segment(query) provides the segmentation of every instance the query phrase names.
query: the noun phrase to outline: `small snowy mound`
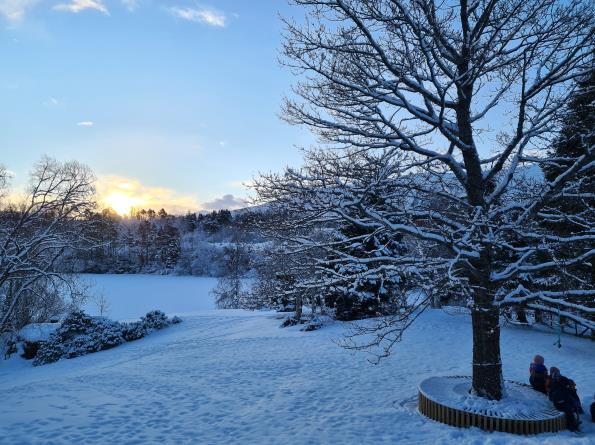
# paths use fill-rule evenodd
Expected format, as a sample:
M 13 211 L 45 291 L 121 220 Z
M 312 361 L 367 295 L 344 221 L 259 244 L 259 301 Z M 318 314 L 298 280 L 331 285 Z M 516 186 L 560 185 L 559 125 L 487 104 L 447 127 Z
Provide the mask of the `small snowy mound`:
M 47 341 L 49 337 L 53 332 L 57 330 L 61 323 L 32 323 L 22 328 L 18 333 L 17 337 L 23 341 L 32 342 Z
M 446 377 L 432 377 L 423 381 L 419 388 L 425 397 L 441 405 L 467 412 L 505 419 L 541 419 L 545 420 L 559 417 L 561 413 L 556 410 L 545 395 L 534 390 L 529 386 L 520 383 L 509 381 L 505 381 L 505 396 L 500 400 L 490 400 L 471 394 L 471 378 L 466 376 L 448 376 Z

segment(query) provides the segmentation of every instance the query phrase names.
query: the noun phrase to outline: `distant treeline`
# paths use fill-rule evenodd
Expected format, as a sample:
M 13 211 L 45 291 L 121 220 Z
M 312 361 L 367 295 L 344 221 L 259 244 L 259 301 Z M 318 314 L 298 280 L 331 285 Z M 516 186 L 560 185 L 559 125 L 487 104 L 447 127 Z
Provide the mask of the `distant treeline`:
M 63 260 L 61 266 L 64 270 L 81 273 L 148 273 L 209 276 L 220 276 L 224 269 L 225 251 L 230 244 L 240 241 L 244 243 L 256 243 L 260 239 L 247 227 L 252 213 L 246 210 L 235 212 L 224 210 L 213 211 L 209 213 L 189 213 L 183 216 L 169 214 L 164 210 L 143 209 L 136 211 L 132 218 L 122 217 L 109 208 L 93 214 L 89 218 L 92 222 L 92 237 L 95 241 L 95 248 L 84 250 L 72 250 Z

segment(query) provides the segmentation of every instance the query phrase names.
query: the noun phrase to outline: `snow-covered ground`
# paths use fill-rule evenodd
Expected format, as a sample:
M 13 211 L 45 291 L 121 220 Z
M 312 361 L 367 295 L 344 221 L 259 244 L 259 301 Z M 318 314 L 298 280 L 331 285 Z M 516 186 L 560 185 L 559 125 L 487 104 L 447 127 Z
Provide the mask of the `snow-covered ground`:
M 527 437 L 454 428 L 425 419 L 416 412 L 416 390 L 420 380 L 433 375 L 462 375 L 470 372 L 471 332 L 468 317 L 437 310 L 425 312 L 390 358 L 375 366 L 367 362 L 365 354 L 348 352 L 332 342 L 343 334 L 347 326 L 340 323 L 306 334 L 295 328 L 280 329 L 276 313 L 208 310 L 183 315 L 184 322 L 137 341 L 107 351 L 36 368 L 20 358 L 0 362 L 0 444 L 245 444 L 355 444 L 359 445 L 394 444 L 595 444 L 595 427 L 586 423 L 584 438 L 568 432 Z M 595 343 L 565 336 L 562 349 L 555 348 L 553 334 L 517 328 L 504 328 L 502 338 L 505 378 L 526 381 L 528 364 L 536 352 L 545 356 L 547 366 L 558 365 L 564 374 L 575 379 L 586 406 L 595 390 Z M 142 301 L 134 289 L 153 289 L 162 285 L 144 285 L 139 277 L 119 277 L 133 287 L 120 283 L 125 295 Z M 201 285 L 194 283 L 185 288 L 175 277 L 155 277 L 176 282 L 174 296 L 186 291 L 204 303 L 208 295 L 194 295 Z M 162 304 L 157 305 L 171 313 L 184 312 Z M 118 316 L 138 317 L 127 310 Z M 105 293 L 111 293 L 111 287 L 105 286 Z

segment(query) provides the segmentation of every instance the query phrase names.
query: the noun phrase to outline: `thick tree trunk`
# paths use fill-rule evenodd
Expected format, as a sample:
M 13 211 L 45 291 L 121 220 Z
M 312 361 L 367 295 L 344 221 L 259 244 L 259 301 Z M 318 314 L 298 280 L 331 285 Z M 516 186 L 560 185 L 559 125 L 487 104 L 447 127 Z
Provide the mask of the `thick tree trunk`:
M 472 387 L 475 393 L 479 396 L 497 400 L 501 399 L 503 394 L 503 385 L 501 360 L 500 351 L 500 338 L 499 315 L 498 308 L 494 307 L 492 308 L 479 308 L 472 311 L 473 343 L 473 366 Z
M 494 305 L 493 284 L 490 279 L 492 262 L 492 247 L 488 241 L 484 241 L 479 258 L 474 264 L 470 276 L 470 282 L 474 289 L 472 316 L 473 340 L 472 390 L 479 396 L 499 401 L 503 395 L 503 383 L 500 350 L 499 308 Z M 485 214 L 482 219 L 489 222 L 488 209 L 485 197 L 493 188 L 493 184 L 486 183 L 478 151 L 475 145 L 473 124 L 471 117 L 471 105 L 473 100 L 474 88 L 470 67 L 473 56 L 473 49 L 467 44 L 471 27 L 469 20 L 467 1 L 461 1 L 461 21 L 464 45 L 461 50 L 461 57 L 457 64 L 457 70 L 460 81 L 457 85 L 458 106 L 456 108 L 458 135 L 465 145 L 461 150 L 467 177 L 465 187 L 469 204 L 475 209 L 482 209 Z M 489 226 L 479 227 L 483 241 L 491 238 Z
M 295 307 L 295 319 L 297 320 L 301 320 L 302 316 L 303 308 L 303 300 L 301 294 L 300 296 L 296 296 Z
M 472 384 L 473 391 L 479 396 L 494 400 L 500 400 L 503 395 L 503 381 L 500 348 L 500 330 L 499 321 L 500 311 L 498 306 L 494 305 L 493 284 L 490 280 L 491 268 L 491 246 L 486 246 L 477 263 L 477 273 L 472 281 L 475 288 L 474 304 L 472 311 L 473 345 Z

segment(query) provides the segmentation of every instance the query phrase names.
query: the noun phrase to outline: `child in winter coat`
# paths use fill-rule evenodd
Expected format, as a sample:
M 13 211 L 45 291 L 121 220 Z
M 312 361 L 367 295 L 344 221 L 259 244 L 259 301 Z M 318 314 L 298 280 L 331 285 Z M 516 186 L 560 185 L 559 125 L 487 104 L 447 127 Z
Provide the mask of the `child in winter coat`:
M 541 355 L 536 355 L 530 365 L 529 370 L 530 375 L 529 380 L 530 384 L 535 390 L 546 394 L 546 382 L 548 378 L 548 373 L 547 369 L 544 364 L 544 359 Z
M 579 415 L 583 412 L 579 397 L 576 391 L 576 386 L 573 380 L 561 375 L 560 370 L 555 367 L 550 368 L 549 391 L 549 399 L 553 402 L 555 407 L 566 414 L 567 428 L 572 431 L 578 431 L 580 422 Z

